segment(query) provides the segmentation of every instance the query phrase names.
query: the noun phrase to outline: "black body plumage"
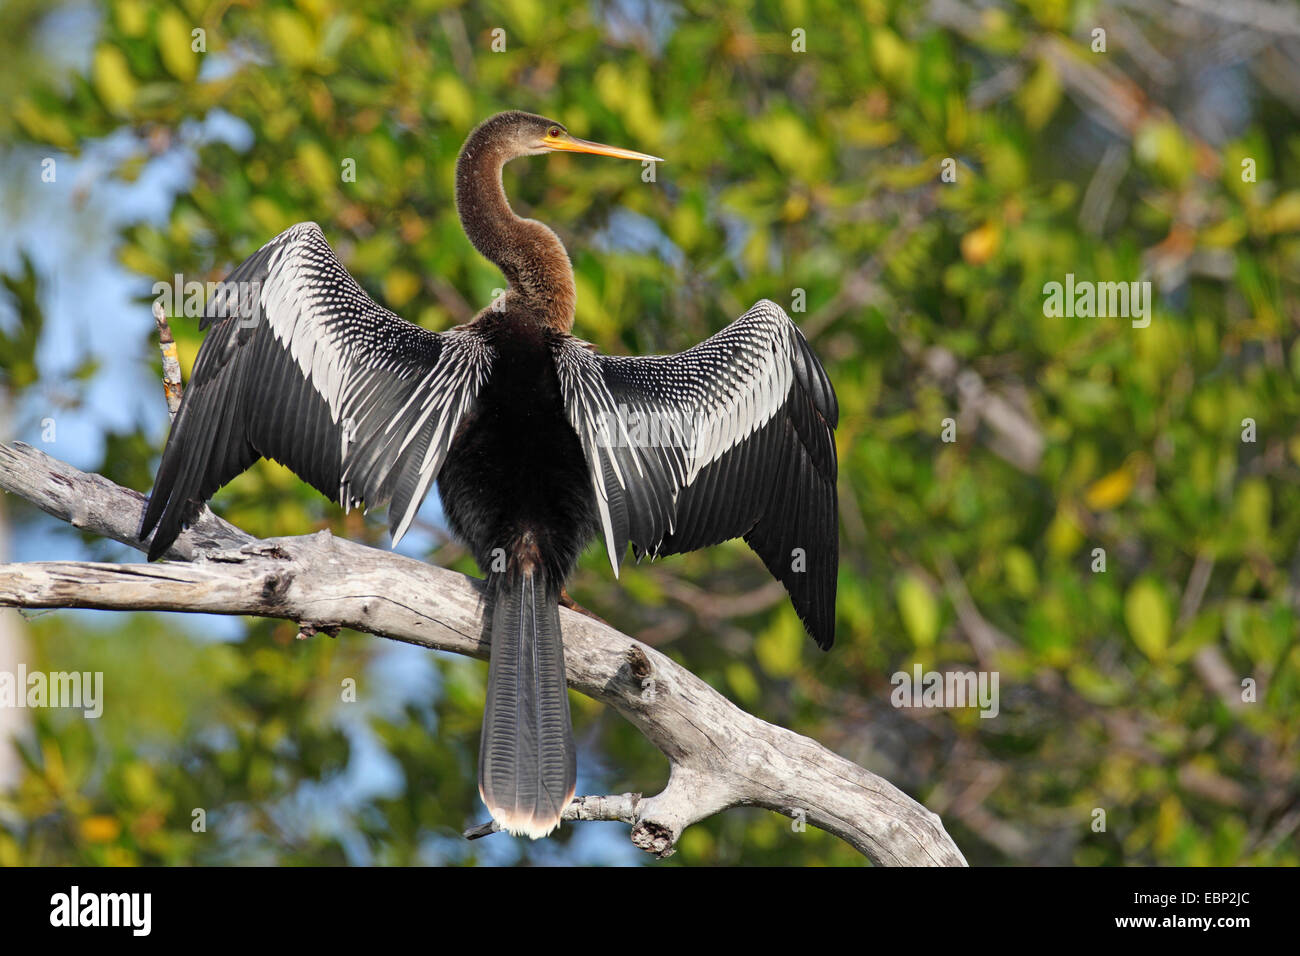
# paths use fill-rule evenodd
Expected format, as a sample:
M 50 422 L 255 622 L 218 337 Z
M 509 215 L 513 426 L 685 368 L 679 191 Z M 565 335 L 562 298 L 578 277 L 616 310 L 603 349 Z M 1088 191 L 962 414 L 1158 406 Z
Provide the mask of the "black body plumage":
M 557 333 L 507 312 L 490 314 L 479 325 L 495 356 L 490 373 L 478 393 L 474 408 L 464 417 L 437 482 L 451 530 L 468 545 L 485 573 L 501 567 L 502 555 L 517 561 L 519 544 L 530 534 L 547 579 L 561 584 L 571 574 L 583 549 L 598 531 L 595 503 L 581 445 L 566 417 L 551 347 Z
M 629 543 L 637 558 L 685 552 L 742 536 L 787 589 L 795 609 L 820 647 L 833 644 L 838 556 L 834 429 L 839 413 L 831 383 L 802 334 L 780 307 L 765 300 L 705 342 L 674 356 L 604 357 L 571 335 L 575 287 L 566 252 L 549 227 L 514 215 L 501 186 L 501 166 L 513 157 L 558 149 L 628 156 L 628 152 L 572 139 L 554 122 L 526 113 L 505 113 L 487 120 L 467 139 L 457 166 L 456 203 L 468 237 L 508 277 L 508 292 L 469 324 L 436 334 L 412 325 L 376 304 L 347 273 L 314 223 L 296 224 L 232 271 L 226 293 L 252 296 L 252 311 L 210 302 L 205 339 L 170 434 L 140 529 L 152 560 L 163 555 L 213 492 L 262 456 L 280 461 L 325 494 L 347 506 L 388 504 L 394 543 L 403 536 L 435 479 L 451 530 L 468 545 L 487 578 L 488 631 L 492 649 L 479 769 L 480 793 L 496 820 L 509 831 L 539 837 L 554 828 L 574 791 L 576 760 L 569 715 L 558 601 L 582 551 L 593 538 L 603 538 L 615 575 Z
M 550 341 L 556 334 L 543 324 L 508 311 L 489 315 L 479 324 L 495 355 L 490 375 L 480 390 L 474 408 L 465 417 L 441 471 L 438 484 L 446 517 L 455 536 L 467 543 L 487 578 L 491 656 L 479 764 L 480 795 L 498 820 L 511 831 L 539 837 L 550 831 L 573 795 L 576 778 L 576 753 L 571 733 L 559 615 L 560 591 L 597 527 L 594 499 L 579 439 L 566 418 Z

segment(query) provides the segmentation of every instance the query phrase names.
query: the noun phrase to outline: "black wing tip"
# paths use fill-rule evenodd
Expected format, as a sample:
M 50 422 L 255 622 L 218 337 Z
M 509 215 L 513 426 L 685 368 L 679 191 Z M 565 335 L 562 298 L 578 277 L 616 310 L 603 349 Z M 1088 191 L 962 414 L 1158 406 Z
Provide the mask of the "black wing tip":
M 171 545 L 175 541 L 169 541 L 156 537 L 150 544 L 147 554 L 147 560 L 151 562 L 159 560 L 170 549 Z
M 796 609 L 807 633 L 822 651 L 829 651 L 835 643 L 834 597 L 831 602 L 831 610 L 829 616 L 818 614 L 805 615 L 796 602 Z
M 161 509 L 159 514 L 153 514 L 151 509 L 147 508 L 143 517 L 136 537 L 139 542 L 148 542 L 149 546 L 146 552 L 148 561 L 155 561 L 162 557 L 171 547 L 179 536 L 180 529 L 169 529 L 165 511 Z M 151 541 L 150 532 L 154 532 Z
M 161 508 L 156 511 L 153 507 L 154 498 L 152 495 L 146 502 L 136 534 L 137 540 L 144 542 L 156 525 L 161 513 Z
M 172 542 L 161 540 L 165 537 L 160 530 L 154 537 L 153 542 L 149 541 L 150 535 L 158 526 L 165 512 L 164 507 L 166 496 L 159 497 L 159 492 L 156 487 L 152 495 L 147 499 L 136 534 L 136 540 L 143 543 L 148 541 L 147 560 L 154 561 L 169 548 Z

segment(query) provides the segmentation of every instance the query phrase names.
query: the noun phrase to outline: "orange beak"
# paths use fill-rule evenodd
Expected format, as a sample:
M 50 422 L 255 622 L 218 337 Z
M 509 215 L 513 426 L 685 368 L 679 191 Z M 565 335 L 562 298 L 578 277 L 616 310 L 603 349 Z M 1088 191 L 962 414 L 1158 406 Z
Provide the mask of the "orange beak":
M 638 161 L 663 162 L 661 158 L 631 150 L 597 143 L 577 138 L 565 133 L 555 137 L 547 136 L 542 143 L 546 148 L 555 151 L 577 152 Z

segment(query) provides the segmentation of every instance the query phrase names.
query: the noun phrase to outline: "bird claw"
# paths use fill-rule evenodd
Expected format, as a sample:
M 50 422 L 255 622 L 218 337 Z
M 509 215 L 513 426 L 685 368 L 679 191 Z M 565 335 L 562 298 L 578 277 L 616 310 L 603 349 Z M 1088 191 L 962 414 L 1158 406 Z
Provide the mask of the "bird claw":
M 567 589 L 562 588 L 560 593 L 559 600 L 560 605 L 571 610 L 589 617 L 599 622 L 608 626 L 608 622 L 593 612 L 576 603 L 567 592 Z
M 314 636 L 319 633 L 324 633 L 333 638 L 337 638 L 339 632 L 340 626 L 321 623 L 301 622 L 299 625 L 299 630 L 296 636 L 298 640 L 305 640 Z

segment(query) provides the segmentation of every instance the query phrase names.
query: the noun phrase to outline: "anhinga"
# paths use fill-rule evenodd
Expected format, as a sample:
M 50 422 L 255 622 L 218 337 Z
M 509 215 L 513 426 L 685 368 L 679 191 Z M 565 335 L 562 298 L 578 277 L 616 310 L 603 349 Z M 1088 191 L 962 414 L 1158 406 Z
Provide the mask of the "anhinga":
M 808 630 L 823 649 L 832 644 L 838 554 L 834 391 L 803 335 L 779 305 L 764 300 L 708 340 L 678 355 L 606 357 L 572 335 L 576 286 L 564 246 L 547 225 L 515 215 L 502 188 L 502 165 L 516 157 L 563 150 L 647 161 L 655 157 L 573 138 L 558 122 L 524 112 L 505 112 L 484 121 L 464 143 L 456 168 L 456 204 L 465 231 L 476 249 L 500 268 L 509 282 L 506 294 L 465 325 L 435 334 L 406 321 L 376 304 L 340 264 L 316 223 L 295 224 L 230 273 L 225 301 L 251 289 L 253 313 L 210 303 L 202 327 L 210 326 L 169 437 L 141 527 L 142 540 L 156 527 L 148 557 L 159 558 L 215 491 L 263 456 L 276 460 L 343 506 L 390 504 L 389 521 L 394 544 L 404 535 L 435 478 L 451 530 L 468 545 L 487 578 L 491 655 L 479 761 L 480 796 L 501 827 L 536 838 L 551 832 L 574 793 L 576 772 L 558 608 L 562 587 L 591 538 L 602 536 L 615 574 L 629 542 L 637 558 L 686 552 L 742 536 L 785 587 Z

